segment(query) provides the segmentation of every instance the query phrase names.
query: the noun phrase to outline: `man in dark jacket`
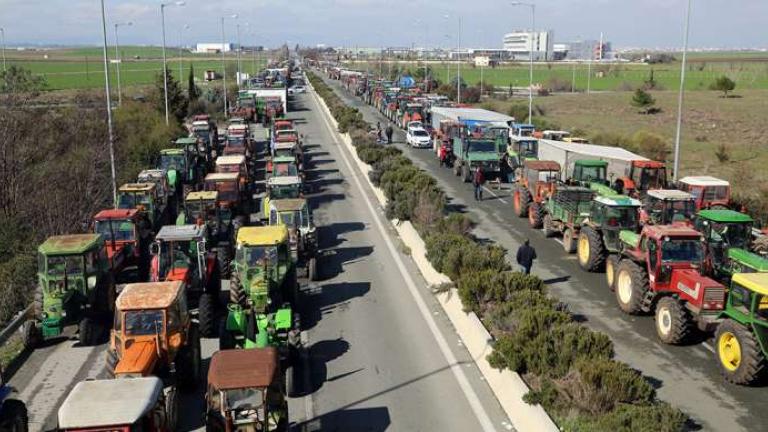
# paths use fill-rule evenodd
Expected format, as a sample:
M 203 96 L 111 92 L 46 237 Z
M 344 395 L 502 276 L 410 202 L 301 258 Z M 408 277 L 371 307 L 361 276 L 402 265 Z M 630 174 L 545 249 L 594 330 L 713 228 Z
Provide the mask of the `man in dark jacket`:
M 390 144 L 392 143 L 393 129 L 390 123 L 386 128 L 385 131 L 387 139 L 387 143 Z
M 531 268 L 535 259 L 537 259 L 537 257 L 535 249 L 529 245 L 529 241 L 530 240 L 526 239 L 523 245 L 518 248 L 516 259 L 517 262 L 520 266 L 520 271 L 527 275 L 530 274 Z
M 485 182 L 485 178 L 479 165 L 475 171 L 473 175 L 474 195 L 475 200 L 482 201 L 483 197 L 483 186 Z

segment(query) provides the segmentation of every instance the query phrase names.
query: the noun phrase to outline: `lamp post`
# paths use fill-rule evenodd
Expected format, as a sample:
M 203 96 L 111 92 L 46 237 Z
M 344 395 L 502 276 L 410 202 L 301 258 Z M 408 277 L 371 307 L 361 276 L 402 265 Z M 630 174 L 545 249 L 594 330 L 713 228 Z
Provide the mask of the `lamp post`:
M 183 61 L 184 39 L 183 34 L 184 30 L 187 30 L 191 27 L 186 23 L 179 31 L 179 81 L 183 80 Z
M 460 52 L 461 40 L 461 16 L 458 17 L 457 40 L 457 97 L 456 99 L 457 103 L 461 103 L 461 56 Z M 449 19 L 450 15 L 446 14 L 444 17 L 445 19 Z
M 236 80 L 239 91 L 241 79 L 241 49 L 240 28 L 240 24 L 238 23 L 236 24 L 237 42 L 237 71 Z
M 166 45 L 166 37 L 164 17 L 164 11 L 165 7 L 176 5 L 177 6 L 184 6 L 186 1 L 175 1 L 177 2 L 160 3 L 162 31 L 162 44 L 163 66 L 164 95 L 165 113 L 166 126 L 169 124 L 169 110 L 168 91 L 167 68 Z
M 110 84 L 107 51 L 107 41 L 106 18 L 104 3 L 104 0 L 100 1 L 101 7 L 103 42 L 103 61 L 105 77 L 105 89 L 107 109 L 108 135 L 108 144 L 110 159 L 111 175 L 113 199 L 113 204 L 116 209 L 117 207 L 117 197 L 116 176 L 114 150 L 114 135 L 111 108 Z
M 539 40 L 539 36 L 536 32 L 535 15 L 535 3 L 517 2 L 512 2 L 511 6 L 525 6 L 531 8 L 532 25 L 530 43 L 529 66 L 529 114 L 528 123 L 532 122 L 532 113 L 533 91 L 533 66 L 534 44 L 534 37 L 538 45 Z
M 5 32 L 4 28 L 0 27 L 0 37 L 2 40 L 2 50 L 3 70 L 6 71 L 7 69 L 6 60 L 6 56 L 5 52 L 6 48 L 5 39 Z
M 226 86 L 226 73 L 225 50 L 225 30 L 224 23 L 226 18 L 236 19 L 238 15 L 234 14 L 227 17 L 223 16 L 221 18 L 221 30 L 222 40 L 221 53 L 223 73 L 223 84 L 224 106 L 224 114 L 226 119 L 228 111 L 227 84 Z
M 122 106 L 121 76 L 121 59 L 119 51 L 119 43 L 118 28 L 121 26 L 132 26 L 132 22 L 128 22 L 120 23 L 114 23 L 115 42 L 116 68 L 117 82 L 118 102 L 118 106 Z
M 683 53 L 681 67 L 681 77 L 678 98 L 678 107 L 676 131 L 674 150 L 674 157 L 673 180 L 676 181 L 679 177 L 679 168 L 681 132 L 682 122 L 682 115 L 684 95 L 684 87 L 686 66 L 688 42 L 691 10 L 692 6 L 692 0 L 688 0 L 685 22 L 684 39 Z

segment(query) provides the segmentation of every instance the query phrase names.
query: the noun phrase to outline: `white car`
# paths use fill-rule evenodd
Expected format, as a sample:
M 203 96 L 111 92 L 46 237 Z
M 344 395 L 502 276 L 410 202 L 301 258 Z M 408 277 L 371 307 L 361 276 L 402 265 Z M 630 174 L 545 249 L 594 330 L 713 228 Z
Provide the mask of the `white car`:
M 415 148 L 428 148 L 432 146 L 432 140 L 429 134 L 425 129 L 421 128 L 409 128 L 406 137 L 406 143 Z
M 409 131 L 413 129 L 422 129 L 424 128 L 422 122 L 420 121 L 409 121 L 407 125 L 407 130 Z
M 288 93 L 291 94 L 295 94 L 304 93 L 306 92 L 306 88 L 303 86 L 293 86 L 288 89 Z

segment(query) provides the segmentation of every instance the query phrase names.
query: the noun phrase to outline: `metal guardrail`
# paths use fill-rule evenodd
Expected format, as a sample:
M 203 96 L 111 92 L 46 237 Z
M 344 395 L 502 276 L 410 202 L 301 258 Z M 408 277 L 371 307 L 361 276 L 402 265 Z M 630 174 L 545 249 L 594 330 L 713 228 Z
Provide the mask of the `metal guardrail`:
M 0 332 L 0 345 L 4 344 L 23 324 L 26 320 L 31 312 L 32 312 L 33 306 L 31 303 L 27 308 L 17 314 Z

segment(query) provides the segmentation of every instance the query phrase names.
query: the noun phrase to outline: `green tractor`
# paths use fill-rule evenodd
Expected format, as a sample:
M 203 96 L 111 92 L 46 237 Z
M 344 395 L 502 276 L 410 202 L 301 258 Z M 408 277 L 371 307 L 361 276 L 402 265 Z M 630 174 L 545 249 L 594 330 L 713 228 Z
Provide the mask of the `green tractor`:
M 563 237 L 562 245 L 566 253 L 572 253 L 576 251 L 577 241 L 581 227 L 590 214 L 593 199 L 595 195 L 591 189 L 578 186 L 560 186 L 545 204 L 545 215 L 543 221 L 543 229 L 546 237 L 551 237 L 561 233 Z
M 510 140 L 510 143 L 507 148 L 508 163 L 513 172 L 522 166 L 526 160 L 538 160 L 538 140 L 532 137 L 513 136 Z
M 197 155 L 197 152 L 192 152 L 188 147 L 182 148 L 174 148 L 164 149 L 160 151 L 160 168 L 167 170 L 168 176 L 168 183 L 173 193 L 180 199 L 192 190 L 196 190 L 198 185 L 202 183 L 204 177 L 207 170 L 205 165 Z
M 265 191 L 254 196 L 257 203 L 258 219 L 264 222 L 268 221 L 270 210 L 270 201 L 280 199 L 302 198 L 304 191 L 303 179 L 299 176 L 284 175 L 282 176 L 271 176 L 267 178 Z
M 618 194 L 610 186 L 610 182 L 607 177 L 608 162 L 596 159 L 583 159 L 574 161 L 573 171 L 568 183 L 590 188 L 599 195 L 604 196 L 612 196 Z
M 704 237 L 706 249 L 706 258 L 704 269 L 707 275 L 726 283 L 734 273 L 743 273 L 768 272 L 768 260 L 750 251 L 752 244 L 752 230 L 754 221 L 750 216 L 733 210 L 712 210 L 700 210 L 695 219 L 695 227 Z
M 114 275 L 110 266 L 103 238 L 100 234 L 76 234 L 50 237 L 38 247 L 38 284 L 33 303 L 33 318 L 25 322 L 23 328 L 23 339 L 25 347 L 33 349 L 43 340 L 60 335 L 67 324 L 79 324 L 79 340 L 82 345 L 89 346 L 96 345 L 111 321 L 116 296 Z
M 639 209 L 641 204 L 638 200 L 621 195 L 598 196 L 592 202 L 588 217 L 582 222 L 578 238 L 577 247 L 578 263 L 582 269 L 591 272 L 599 271 L 605 265 L 609 287 L 613 286 L 613 276 L 617 261 L 616 254 L 621 248 L 623 236 L 636 236 L 639 229 Z
M 768 273 L 735 273 L 731 279 L 731 284 L 724 310 L 718 315 L 721 321 L 716 330 L 714 343 L 720 371 L 726 380 L 732 383 L 747 385 L 755 383 L 764 376 L 768 354 Z
M 269 226 L 282 225 L 287 227 L 289 235 L 289 242 L 292 256 L 300 266 L 305 268 L 307 278 L 312 281 L 316 280 L 318 275 L 317 270 L 318 246 L 317 229 L 314 224 L 311 209 L 306 199 L 302 198 L 288 199 L 271 200 L 270 205 Z

